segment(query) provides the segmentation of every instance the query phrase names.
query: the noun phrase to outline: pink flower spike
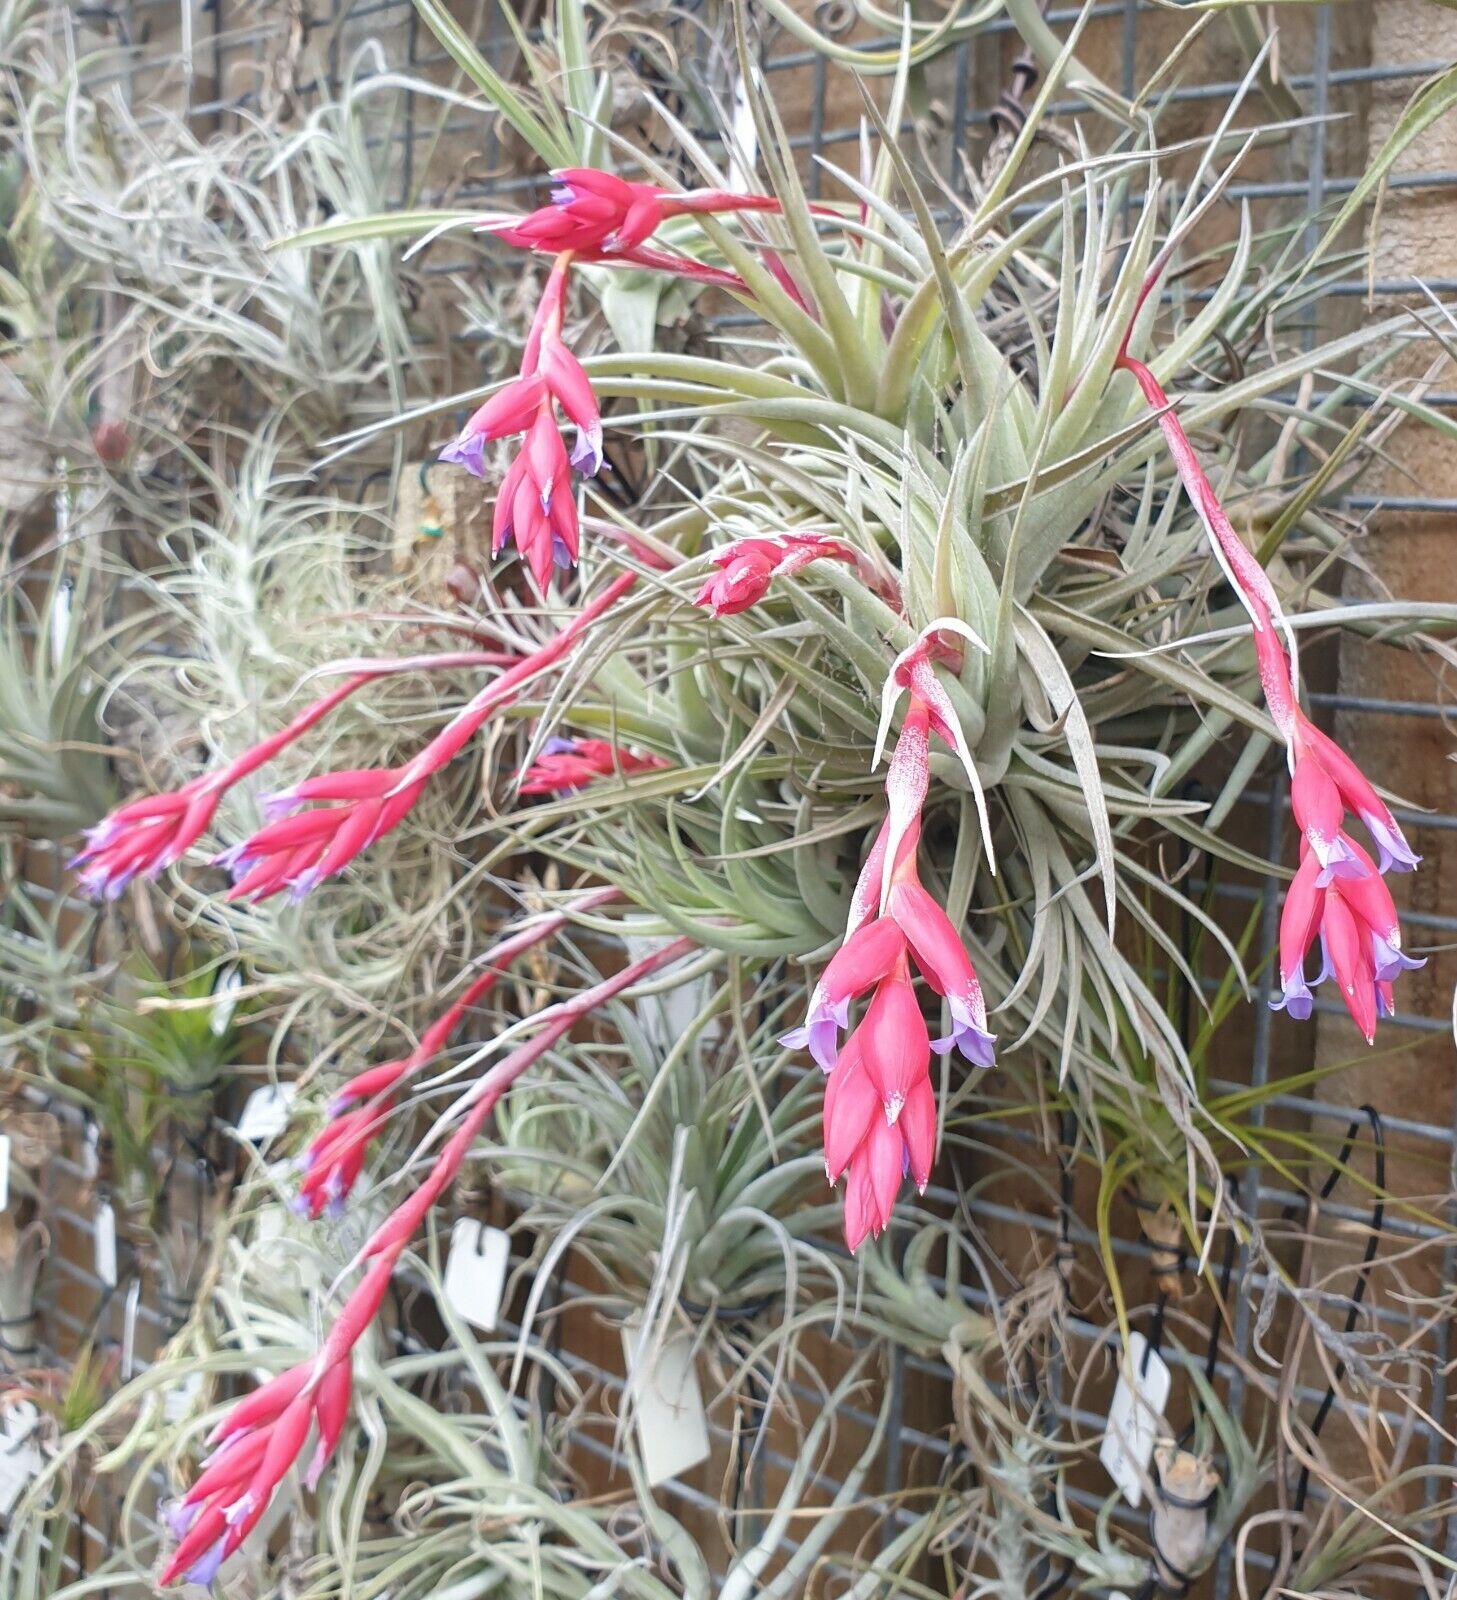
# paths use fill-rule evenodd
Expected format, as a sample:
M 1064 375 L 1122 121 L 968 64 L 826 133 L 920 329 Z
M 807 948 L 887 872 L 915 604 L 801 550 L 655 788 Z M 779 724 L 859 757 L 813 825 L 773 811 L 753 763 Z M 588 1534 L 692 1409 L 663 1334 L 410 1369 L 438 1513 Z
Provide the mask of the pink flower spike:
M 136 876 L 156 877 L 168 866 L 177 863 L 208 827 L 226 786 L 216 775 L 196 778 L 172 793 L 150 796 L 123 806 L 85 834 L 83 847 L 70 863 L 85 891 L 99 898 L 115 900 Z
M 586 787 L 600 778 L 619 775 L 624 776 L 669 768 L 671 763 L 655 754 L 638 755 L 604 740 L 556 738 L 548 741 L 536 761 L 519 775 L 519 792 L 523 797 L 568 792 Z
M 765 598 L 774 577 L 793 574 L 819 559 L 832 559 L 860 565 L 854 550 L 841 542 L 816 534 L 789 534 L 773 537 L 746 537 L 714 551 L 711 558 L 720 571 L 703 584 L 693 602 L 695 606 L 711 610 L 718 617 L 740 613 Z
M 632 258 L 667 218 L 684 213 L 778 211 L 778 202 L 769 197 L 706 189 L 679 195 L 651 184 L 630 181 L 590 167 L 555 170 L 551 204 L 521 218 L 497 216 L 485 219 L 477 226 L 514 246 L 540 251 L 573 250 L 590 259 Z

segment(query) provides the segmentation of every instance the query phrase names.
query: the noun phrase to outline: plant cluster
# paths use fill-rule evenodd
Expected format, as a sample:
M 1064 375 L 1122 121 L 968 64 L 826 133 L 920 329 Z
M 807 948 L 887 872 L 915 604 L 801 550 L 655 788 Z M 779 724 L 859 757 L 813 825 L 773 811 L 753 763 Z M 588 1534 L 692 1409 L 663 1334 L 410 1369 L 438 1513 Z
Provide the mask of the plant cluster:
M 933 31 L 908 24 L 866 103 L 861 160 L 811 201 L 755 56 L 746 6 L 720 19 L 756 160 L 638 87 L 682 159 L 672 171 L 614 119 L 623 62 L 584 4 L 561 0 L 536 37 L 506 12 L 520 72 L 499 71 L 437 0 L 416 1 L 469 91 L 409 88 L 498 118 L 555 184 L 535 211 L 390 205 L 360 137 L 359 103 L 398 86 L 355 81 L 289 138 L 261 123 L 228 144 L 126 129 L 135 177 L 95 227 L 76 221 L 105 133 L 42 153 L 91 103 L 79 74 L 47 93 L 17 54 L 15 124 L 32 179 L 10 314 L 66 345 L 71 409 L 100 359 L 81 310 L 105 302 L 104 390 L 129 345 L 170 351 L 156 388 L 65 482 L 80 523 L 123 517 L 120 538 L 88 538 L 87 599 L 123 573 L 141 599 L 99 635 L 15 642 L 0 689 L 0 756 L 20 795 L 13 823 L 83 836 L 72 866 L 102 940 L 163 906 L 172 932 L 246 971 L 248 1006 L 216 1027 L 207 960 L 142 1003 L 71 965 L 78 1028 L 15 1023 L 44 1079 L 126 1131 L 119 1173 L 207 1122 L 216 1077 L 245 1080 L 248 1042 L 300 1089 L 298 1160 L 247 1172 L 189 1321 L 142 1380 L 88 1406 L 24 1502 L 42 1517 L 82 1441 L 110 1445 L 98 1470 L 169 1464 L 166 1551 L 133 1545 L 146 1473 L 126 1493 L 126 1582 L 226 1584 L 277 1557 L 295 1594 L 708 1594 L 797 1594 L 833 1565 L 856 1594 L 1182 1592 L 1233 1546 L 1243 1580 L 1268 1462 L 1296 1495 L 1272 1561 L 1295 1592 L 1361 1581 L 1392 1540 L 1434 1572 L 1432 1486 L 1399 1428 L 1378 1469 L 1412 1493 L 1365 1524 L 1305 1510 L 1312 1475 L 1341 1503 L 1342 1469 L 1317 1442 L 1329 1411 L 1419 1403 L 1421 1357 L 1360 1312 L 1373 1278 L 1437 1313 L 1444 1300 L 1375 1258 L 1388 1206 L 1448 1237 L 1435 1211 L 1388 1195 L 1379 1115 L 1338 1147 L 1262 1115 L 1292 1080 L 1229 1090 L 1212 1062 L 1250 994 L 1306 1022 L 1325 980 L 1369 1046 L 1412 966 L 1387 876 L 1419 865 L 1389 801 L 1302 705 L 1299 636 L 1314 629 L 1445 651 L 1457 607 L 1343 596 L 1341 493 L 1380 451 L 1352 404 L 1451 431 L 1423 397 L 1451 342 L 1442 324 L 1404 313 L 1316 345 L 1297 326 L 1336 267 L 1224 200 L 1232 178 L 1293 124 L 1249 121 L 1249 99 L 1271 83 L 1267 42 L 1207 142 L 1165 148 L 1150 93 L 1124 104 L 1078 64 L 1085 15 L 1060 43 L 1035 5 L 956 9 Z M 1034 104 L 951 227 L 897 137 L 919 63 L 1004 8 L 1046 68 Z M 1080 1394 L 1125 1366 L 1140 1308 L 1114 1247 L 1124 1197 L 1153 1256 L 1156 1344 L 1179 1375 L 1186 1423 L 1161 1425 L 1141 1531 L 1084 1502 Z M 428 440 L 432 518 L 465 477 L 489 534 L 449 607 L 379 573 L 363 532 L 390 508 L 294 478 L 318 459 L 376 462 L 398 501 Z M 653 1486 L 631 1430 L 671 1352 L 686 1348 L 728 1444 L 727 1564 Z M 479 384 L 442 396 L 391 240 L 422 262 L 469 231 L 513 286 Z M 478 1339 L 441 1280 L 437 1218 L 472 1172 L 491 1181 L 519 1244 L 514 1338 Z M 856 1521 L 890 1428 L 885 1352 L 940 1363 L 955 1450 L 867 1532 Z M 1313 1289 L 1307 1237 L 1240 1198 L 1240 1172 L 1258 1160 L 1316 1205 L 1343 1178 L 1375 1204 L 1360 1268 Z M 631 1349 L 613 1437 L 633 1482 L 593 1494 L 580 1455 L 606 1401 L 562 1348 L 566 1322 L 595 1307 Z M 1057 1147 L 1051 1256 L 1000 1262 L 973 1217 L 980 1199 L 1039 1177 L 993 1122 Z M 613 347 L 641 274 L 668 281 L 691 317 L 733 305 L 754 327 L 742 350 Z M 1264 1280 L 1252 1350 L 1273 1324 L 1324 1364 L 1317 1420 L 1305 1425 L 1278 1369 L 1220 1343 L 1238 1249 Z M 1283 751 L 1298 842 L 1294 873 L 1232 838 L 1231 814 L 1272 747 Z M 1221 918 L 1216 883 L 1286 878 L 1277 952 Z M 1101 138 L 1039 165 L 1056 96 L 1072 88 L 1094 102 Z M 124 728 L 150 782 L 118 806 L 100 736 Z M 188 196 L 223 190 L 180 241 L 155 197 L 159 169 Z M 1072 1217 L 1089 1178 L 1099 1283 L 1078 1288 Z M 283 1241 L 309 1269 L 285 1281 L 260 1222 L 286 1201 Z M 205 1382 L 180 1431 L 159 1403 L 187 1374 Z M 37 760 L 85 742 L 82 787 Z M 263 399 L 274 423 L 208 454 Z M 157 241 L 152 287 L 125 265 L 139 238 Z M 1204 1281 L 1213 1318 L 1179 1311 L 1185 1280 Z M 562 1293 L 567 1259 L 588 1264 L 596 1290 Z M 373 654 L 382 628 L 411 629 L 409 653 Z M 24 1538 L 7 1543 L 5 1572 L 38 1571 Z M 289 715 L 279 704 L 313 677 L 330 685 Z M 261 1371 L 230 1403 L 210 1383 Z

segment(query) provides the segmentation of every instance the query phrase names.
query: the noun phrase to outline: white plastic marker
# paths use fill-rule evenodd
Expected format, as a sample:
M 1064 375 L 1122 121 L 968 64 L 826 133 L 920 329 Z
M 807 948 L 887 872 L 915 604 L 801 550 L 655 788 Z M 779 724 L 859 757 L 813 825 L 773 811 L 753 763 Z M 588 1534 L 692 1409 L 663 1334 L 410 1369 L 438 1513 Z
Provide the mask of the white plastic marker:
M 8 1135 L 0 1133 L 0 1212 L 8 1206 L 11 1140 Z
M 1150 1350 L 1142 1334 L 1131 1333 L 1128 1354 L 1120 1371 L 1099 1456 L 1103 1465 L 1130 1506 L 1136 1508 L 1141 1504 L 1146 1475 L 1171 1389 L 1171 1370 L 1157 1353 Z
M 128 1382 L 134 1376 L 136 1336 L 142 1286 L 141 1277 L 134 1277 L 129 1286 L 124 1306 L 123 1329 L 120 1364 L 120 1378 L 123 1383 Z
M 94 1232 L 94 1261 L 96 1275 L 105 1287 L 114 1288 L 118 1282 L 116 1216 L 110 1200 L 103 1200 L 98 1203 L 95 1215 Z
M 214 997 L 209 1024 L 211 1035 L 220 1038 L 226 1033 L 236 1009 L 238 992 L 243 986 L 242 973 L 237 963 L 231 963 L 220 974 L 213 990 Z
M 264 1085 L 252 1093 L 245 1105 L 237 1126 L 237 1132 L 244 1141 L 257 1144 L 265 1143 L 284 1131 L 288 1123 L 295 1088 L 290 1084 Z
M 8 1515 L 28 1485 L 41 1469 L 43 1461 L 38 1439 L 40 1416 L 37 1406 L 28 1401 L 19 1401 L 5 1409 L 0 1418 L 0 1517 Z
M 684 1473 L 707 1458 L 710 1452 L 707 1420 L 693 1358 L 693 1338 L 688 1331 L 670 1334 L 653 1348 L 645 1351 L 641 1327 L 634 1319 L 622 1328 L 622 1341 L 628 1371 L 634 1382 L 636 1432 L 648 1483 L 655 1487 Z
M 476 1328 L 488 1332 L 496 1330 L 509 1262 L 510 1238 L 504 1231 L 486 1225 L 474 1218 L 461 1217 L 453 1225 L 444 1277 L 444 1290 L 447 1301 L 457 1313 Z

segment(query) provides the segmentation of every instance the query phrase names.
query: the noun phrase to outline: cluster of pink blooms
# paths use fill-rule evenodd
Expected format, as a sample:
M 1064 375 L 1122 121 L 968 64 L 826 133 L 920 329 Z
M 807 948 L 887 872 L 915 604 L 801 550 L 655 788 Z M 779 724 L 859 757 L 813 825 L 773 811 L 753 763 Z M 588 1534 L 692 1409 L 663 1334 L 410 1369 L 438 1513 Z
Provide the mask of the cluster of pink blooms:
M 580 528 L 571 468 L 594 476 L 603 465 L 603 431 L 599 407 L 587 374 L 560 338 L 573 262 L 618 261 L 740 287 L 739 279 L 647 244 L 650 237 L 670 216 L 778 209 L 771 198 L 709 190 L 680 194 L 587 168 L 556 171 L 551 204 L 524 218 L 489 219 L 480 225 L 507 243 L 533 251 L 554 253 L 556 257 L 530 330 L 519 376 L 485 401 L 439 458 L 462 466 L 479 478 L 486 475 L 484 445 L 490 441 L 523 434 L 524 442 L 496 493 L 491 550 L 498 555 L 513 538 L 544 595 L 554 567 L 570 568 L 579 560 Z M 576 445 L 569 457 L 554 416 L 557 404 L 577 429 Z
M 1279 944 L 1280 994 L 1270 1004 L 1303 1021 L 1311 1016 L 1313 1000 L 1305 962 L 1318 936 L 1323 958 L 1314 985 L 1333 978 L 1348 1012 L 1368 1042 L 1373 1042 L 1378 1018 L 1394 1014 L 1393 980 L 1403 971 L 1425 963 L 1404 953 L 1395 905 L 1382 877 L 1389 871 L 1413 871 L 1418 862 L 1392 812 L 1351 758 L 1299 708 L 1294 637 L 1267 575 L 1233 529 L 1161 385 L 1148 367 L 1123 349 L 1118 359 L 1158 414 L 1158 422 L 1185 487 L 1208 532 L 1217 557 L 1249 615 L 1266 705 L 1287 748 L 1293 814 L 1300 833 L 1300 864 L 1282 909 Z M 1360 818 L 1377 849 L 1380 865 L 1344 831 L 1347 813 Z M 1282 632 L 1290 643 L 1289 655 L 1281 641 Z
M 930 1076 L 930 1055 L 958 1050 L 970 1064 L 985 1068 L 995 1064 L 982 989 L 960 934 L 946 913 L 920 882 L 916 866 L 922 812 L 928 791 L 930 738 L 933 732 L 959 755 L 979 796 L 976 774 L 953 708 L 932 667 L 933 639 L 920 640 L 896 665 L 888 690 L 907 690 L 909 701 L 886 779 L 887 815 L 857 882 L 843 943 L 812 992 L 804 1025 L 782 1037 L 786 1046 L 808 1049 L 827 1076 L 823 1113 L 826 1171 L 832 1185 L 845 1175 L 844 1234 L 851 1251 L 887 1228 L 905 1175 L 924 1193 L 934 1157 L 938 1111 Z M 945 1037 L 932 1041 L 914 985 L 912 967 L 943 1002 L 952 1023 Z M 869 995 L 863 1015 L 840 1046 L 840 1032 L 850 1026 L 851 1007 Z
M 886 816 L 858 880 L 843 943 L 811 993 L 806 1019 L 783 1043 L 808 1050 L 826 1074 L 823 1145 L 830 1183 L 845 1179 L 844 1231 L 852 1251 L 887 1228 L 905 1176 L 924 1192 L 934 1160 L 938 1119 L 930 1056 L 956 1050 L 975 1067 L 991 1067 L 994 1042 L 980 985 L 960 931 L 919 879 L 917 863 L 933 736 L 953 750 L 972 784 L 990 869 L 995 871 L 990 822 L 975 766 L 936 662 L 959 660 L 962 623 L 944 619 L 898 658 L 887 681 L 877 765 L 900 693 L 909 699 L 886 776 Z M 587 373 L 561 340 L 572 264 L 616 261 L 744 290 L 741 279 L 650 242 L 673 215 L 778 210 L 776 200 L 709 189 L 681 195 L 585 168 L 559 172 L 551 204 L 524 218 L 489 217 L 480 225 L 511 245 L 554 256 L 517 376 L 477 409 L 441 457 L 484 477 L 487 441 L 521 436 L 495 499 L 493 551 L 513 540 L 541 593 L 556 567 L 576 564 L 581 527 L 571 470 L 595 474 L 603 464 L 602 416 Z M 1392 1007 L 1392 979 L 1410 966 L 1383 874 L 1417 864 L 1389 808 L 1346 755 L 1299 710 L 1293 638 L 1265 573 L 1233 531 L 1160 385 L 1124 343 L 1117 364 L 1140 384 L 1226 573 L 1250 613 L 1266 702 L 1288 749 L 1302 858 L 1281 919 L 1281 1006 L 1304 1018 L 1313 1006 L 1304 964 L 1318 935 L 1325 965 L 1366 1038 Z M 349 1408 L 353 1349 L 373 1321 L 402 1252 L 455 1175 L 503 1092 L 590 1011 L 685 955 L 692 942 L 681 938 L 531 1019 L 529 1036 L 460 1095 L 438 1126 L 456 1125 L 425 1180 L 378 1228 L 363 1251 L 364 1272 L 314 1358 L 281 1374 L 239 1403 L 211 1436 L 216 1449 L 170 1516 L 177 1547 L 160 1577 L 208 1583 L 262 1517 L 279 1483 L 316 1436 L 307 1476 L 311 1486 L 340 1441 Z M 304 895 L 401 822 L 433 776 L 455 758 L 487 720 L 558 662 L 638 580 L 625 571 L 529 656 L 437 658 L 500 669 L 419 753 L 398 767 L 322 773 L 265 799 L 266 824 L 217 859 L 234 872 L 233 898 Z M 475 978 L 408 1054 L 360 1073 L 337 1096 L 303 1159 L 298 1208 L 314 1218 L 343 1208 L 407 1081 L 437 1059 L 464 1016 L 517 956 L 617 891 L 601 888 L 565 912 L 532 921 L 491 950 Z M 404 668 L 380 663 L 361 670 L 239 759 L 172 792 L 130 802 L 89 832 L 76 863 L 83 886 L 106 899 L 178 862 L 210 826 L 220 798 L 380 672 Z M 823 560 L 849 564 L 867 587 L 901 610 L 897 586 L 869 557 L 830 537 L 803 532 L 742 538 L 717 552 L 694 604 L 722 618 L 763 601 L 773 582 Z M 602 778 L 664 769 L 668 762 L 594 738 L 551 739 L 518 783 L 523 796 L 571 792 Z M 933 1041 L 922 1007 L 928 996 L 949 1018 L 949 1032 Z M 1380 863 L 1343 830 L 1348 812 L 1362 819 Z M 811 305 L 770 250 L 765 262 L 801 305 Z M 578 432 L 570 454 L 562 438 L 558 408 Z
M 506 1089 L 586 1016 L 691 951 L 694 942 L 683 937 L 532 1018 L 537 1031 L 478 1079 L 443 1120 L 461 1119 L 423 1182 L 378 1228 L 363 1249 L 364 1275 L 345 1301 L 315 1357 L 284 1372 L 238 1402 L 210 1436 L 218 1446 L 196 1481 L 169 1510 L 168 1523 L 179 1543 L 158 1578 L 162 1587 L 179 1579 L 208 1585 L 261 1519 L 282 1480 L 300 1459 L 311 1436 L 318 1438 L 305 1478 L 311 1488 L 337 1446 L 349 1413 L 353 1350 L 372 1324 L 403 1252 L 427 1215 L 454 1180 L 469 1151 Z M 469 991 L 404 1063 L 391 1063 L 367 1092 L 387 1092 L 424 1059 L 428 1040 L 441 1045 L 468 1002 Z M 492 952 L 494 978 L 505 961 L 561 926 L 565 915 L 538 924 Z M 602 904 L 614 892 L 604 889 L 587 896 L 572 912 Z M 362 1080 L 355 1080 L 349 1099 L 357 1098 Z

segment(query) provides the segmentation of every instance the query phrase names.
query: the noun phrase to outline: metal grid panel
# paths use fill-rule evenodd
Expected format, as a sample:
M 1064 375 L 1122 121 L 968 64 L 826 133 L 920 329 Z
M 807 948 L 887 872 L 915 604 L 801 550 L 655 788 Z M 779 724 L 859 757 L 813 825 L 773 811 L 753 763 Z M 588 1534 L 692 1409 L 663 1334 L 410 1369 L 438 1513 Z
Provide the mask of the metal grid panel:
M 194 122 L 220 121 L 257 101 L 256 79 L 274 26 L 263 8 L 237 0 L 213 0 L 196 12 L 184 1 L 198 82 L 190 104 Z M 409 0 L 319 0 L 310 9 L 309 27 L 329 37 L 326 73 L 337 82 L 359 42 L 377 36 L 388 39 L 393 64 L 445 81 L 452 65 L 420 23 Z M 1397 65 L 1332 64 L 1333 9 L 1321 5 L 1286 81 L 1317 117 L 1358 110 L 1373 87 L 1407 92 L 1446 63 L 1430 59 Z M 792 137 L 812 187 L 821 181 L 816 159 L 848 160 L 859 129 L 827 110 L 828 79 L 835 67 L 770 31 L 763 62 L 777 90 L 802 94 L 810 124 Z M 954 49 L 949 75 L 950 111 L 941 139 L 948 178 L 961 183 L 958 153 L 986 130 L 993 112 L 983 89 L 988 61 L 1001 71 L 1012 51 L 1005 23 Z M 1351 191 L 1360 174 L 1331 164 L 1327 125 L 1318 123 L 1292 145 L 1288 177 L 1232 185 L 1229 196 L 1280 212 L 1303 202 L 1312 217 Z M 481 154 L 490 178 L 461 185 L 452 174 L 423 171 L 415 105 L 390 138 L 401 200 L 413 192 L 427 203 L 448 189 L 453 199 L 510 198 L 528 204 L 537 178 L 502 171 L 494 137 Z M 154 37 L 175 34 L 177 0 L 126 0 L 116 7 L 86 9 L 134 47 L 131 70 L 121 76 L 134 105 L 146 103 Z M 124 1296 L 103 1291 L 92 1272 L 56 1251 L 55 1269 L 96 1299 L 95 1317 L 84 1321 L 55 1301 L 45 1309 L 52 1335 L 72 1340 L 94 1330 L 121 1341 Z M 1093 1252 L 1097 1238 L 1076 1213 L 1039 1215 L 986 1198 L 971 1203 L 977 1223 L 1018 1227 Z M 1310 696 L 1320 710 L 1355 720 L 1398 717 L 1446 724 L 1447 709 L 1434 701 L 1327 692 Z M 897 1396 L 880 1488 L 887 1495 L 903 1482 L 914 1457 L 951 1455 L 949 1437 L 909 1425 Z M 1457 1130 L 1451 1116 L 1386 1116 L 1386 1129 L 1447 1172 L 1457 1163 Z M 1162 9 L 1140 0 L 1112 0 L 1093 9 L 1094 24 L 1121 30 L 1121 89 L 1133 90 L 1140 35 Z M 1267 976 L 1255 1001 L 1249 1067 L 1231 1083 L 1260 1085 L 1286 1074 L 1282 1037 L 1264 1004 L 1270 990 Z M 1430 1417 L 1416 1424 L 1433 1462 L 1447 1449 L 1440 1427 L 1450 1416 L 1447 1371 L 1449 1336 L 1445 1324 L 1434 1330 Z M 1335 299 L 1457 293 L 1457 279 L 1351 276 L 1327 291 Z M 1291 1093 L 1270 1100 L 1268 1109 L 1340 1137 L 1352 1109 L 1309 1094 Z M 1288 795 L 1279 775 L 1268 788 L 1245 795 L 1271 854 L 1279 856 L 1287 828 Z M 1457 499 L 1413 495 L 1350 495 L 1344 503 L 1350 512 L 1457 513 Z M 1215 891 L 1241 917 L 1254 900 L 1262 905 L 1260 945 L 1272 946 L 1279 903 L 1271 888 L 1225 881 Z M 1257 1262 L 1241 1259 L 1234 1342 L 1248 1352 L 1254 1296 L 1263 1281 Z M 1244 1200 L 1270 1218 L 1305 1198 L 1252 1171 Z M 1457 827 L 1457 815 L 1397 812 L 1399 820 L 1436 854 L 1441 834 Z M 1418 910 L 1404 914 L 1419 943 L 1439 944 L 1457 928 L 1457 916 Z M 1172 95 L 1173 104 L 1222 103 L 1239 85 L 1231 80 L 1182 84 Z M 1457 170 L 1396 175 L 1391 190 L 1450 190 L 1457 202 Z M 1412 1035 L 1446 1035 L 1451 1021 L 1434 1012 L 1402 1012 L 1394 1022 Z M 581 1379 L 620 1393 L 622 1378 L 569 1351 L 562 1357 Z M 1102 1416 L 1058 1397 L 1060 1418 L 1088 1437 L 1101 1429 Z M 895 1380 L 945 1381 L 944 1368 L 909 1356 L 897 1364 Z M 1419 1223 L 1388 1217 L 1387 1233 L 1410 1241 L 1443 1237 Z M 1240 1367 L 1221 1359 L 1214 1371 L 1232 1401 L 1238 1402 L 1243 1382 Z M 1366 1209 L 1331 1201 L 1322 1214 L 1361 1227 L 1369 1222 Z M 512 49 L 499 26 L 477 42 L 498 61 Z M 1074 1317 L 1069 1332 L 1091 1343 L 1107 1338 L 1106 1327 Z M 474 257 L 448 258 L 443 250 L 428 270 L 444 273 L 471 269 Z M 170 1323 L 163 1310 L 143 1299 L 137 1315 L 160 1332 Z M 673 1491 L 682 1502 L 716 1510 L 715 1499 L 683 1484 Z M 1211 1590 L 1220 1600 L 1233 1592 L 1231 1562 L 1223 1560 Z M 87 1524 L 84 1546 L 104 1553 L 114 1532 Z M 1143 1243 L 1121 1238 L 1115 1247 L 1127 1261 L 1147 1259 Z M 474 132 L 477 121 L 463 116 L 444 123 L 445 134 Z M 1075 20 L 1077 8 L 1053 7 L 1048 18 L 1055 28 Z M 1005 1140 L 1031 1142 L 1026 1132 L 1010 1124 L 990 1130 Z M 1293 1398 L 1314 1408 L 1322 1390 L 1297 1384 Z M 61 1180 L 80 1179 L 81 1167 L 68 1157 L 56 1164 Z M 1072 1500 L 1092 1511 L 1102 1497 L 1074 1487 Z M 1445 1528 L 1445 1551 L 1457 1558 L 1456 1517 Z M 83 1233 L 92 1220 L 61 1208 L 62 1217 Z M 1432 405 L 1457 407 L 1457 393 L 1429 394 Z M 1453 1282 L 1457 1260 L 1444 1248 L 1443 1280 Z M 726 330 L 753 320 L 732 314 L 717 321 Z M 609 1448 L 587 1436 L 583 1448 L 611 1457 Z M 943 1188 L 931 1197 L 953 1207 L 959 1196 Z M 305 82 L 296 91 L 305 102 L 319 84 Z M 1324 1001 L 1316 1011 L 1340 1014 L 1339 1003 Z M 986 1295 L 968 1291 L 968 1303 L 985 1307 Z M 1117 1519 L 1133 1528 L 1141 1520 L 1123 1510 Z M 1402 1314 L 1387 1307 L 1376 1315 L 1400 1322 Z M 1404 1571 L 1391 1577 L 1393 1586 L 1411 1582 Z M 869 1414 L 851 1411 L 852 1419 L 869 1426 Z

